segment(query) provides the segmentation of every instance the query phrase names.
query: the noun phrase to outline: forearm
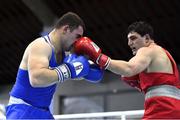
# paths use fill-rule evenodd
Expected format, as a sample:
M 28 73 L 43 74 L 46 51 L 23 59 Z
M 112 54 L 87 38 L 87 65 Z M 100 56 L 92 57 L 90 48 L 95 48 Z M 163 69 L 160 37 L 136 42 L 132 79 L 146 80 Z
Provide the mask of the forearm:
M 126 76 L 131 76 L 135 74 L 133 71 L 132 66 L 129 64 L 130 63 L 122 60 L 115 60 L 111 59 L 109 64 L 107 68 L 107 69 L 116 74 Z
M 34 70 L 30 70 L 29 74 L 30 80 L 30 84 L 34 87 L 45 87 L 49 86 L 58 82 L 58 76 L 55 70 L 53 70 L 45 68 L 41 68 L 41 69 Z

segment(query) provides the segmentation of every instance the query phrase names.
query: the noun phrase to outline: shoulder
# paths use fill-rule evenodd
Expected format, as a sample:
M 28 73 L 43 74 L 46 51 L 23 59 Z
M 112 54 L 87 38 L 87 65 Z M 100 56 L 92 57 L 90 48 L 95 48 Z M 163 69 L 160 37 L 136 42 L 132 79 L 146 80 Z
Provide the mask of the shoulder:
M 37 52 L 45 53 L 50 54 L 51 54 L 52 49 L 50 45 L 41 37 L 34 40 L 34 41 L 30 43 L 29 47 L 30 51 Z
M 149 56 L 150 54 L 150 56 L 154 54 L 155 53 L 155 49 L 151 47 L 143 47 L 138 50 L 136 55 L 145 55 Z
M 29 45 L 33 48 L 44 49 L 48 49 L 46 50 L 51 49 L 50 45 L 41 37 L 36 39 Z
M 157 45 L 152 45 L 154 46 L 144 47 L 140 48 L 137 53 L 137 55 L 140 55 L 151 58 L 151 59 L 155 59 L 160 56 L 165 55 L 165 53 L 163 49 L 161 49 L 163 48 Z
M 45 47 L 50 47 L 48 43 L 43 39 L 45 38 L 40 37 L 36 39 L 29 44 L 32 46 L 37 46 L 42 47 L 40 46 Z

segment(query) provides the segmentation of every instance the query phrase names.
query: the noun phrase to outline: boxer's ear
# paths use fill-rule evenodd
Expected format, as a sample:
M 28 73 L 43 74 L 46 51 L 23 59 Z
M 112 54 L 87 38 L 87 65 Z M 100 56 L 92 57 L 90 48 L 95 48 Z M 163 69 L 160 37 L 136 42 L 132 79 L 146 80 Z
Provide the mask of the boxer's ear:
M 143 35 L 145 36 L 145 39 L 151 39 L 149 35 L 150 34 Z
M 148 43 L 151 38 L 150 38 L 149 34 L 145 34 L 144 36 L 145 38 L 145 42 Z
M 69 25 L 64 25 L 63 28 L 63 34 L 68 33 L 66 32 L 70 31 Z

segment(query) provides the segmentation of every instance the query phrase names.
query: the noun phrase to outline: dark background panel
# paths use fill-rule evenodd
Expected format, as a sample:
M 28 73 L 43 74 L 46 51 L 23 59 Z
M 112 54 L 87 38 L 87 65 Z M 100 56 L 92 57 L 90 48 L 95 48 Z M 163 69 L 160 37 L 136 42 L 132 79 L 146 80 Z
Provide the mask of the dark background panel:
M 31 41 L 40 36 L 40 33 L 43 32 L 45 26 L 49 25 L 48 20 L 51 21 L 52 16 L 47 12 L 41 4 L 42 4 L 51 11 L 55 18 L 59 18 L 63 14 L 69 11 L 75 12 L 80 15 L 86 24 L 86 28 L 85 35 L 90 37 L 96 42 L 99 47 L 101 47 L 103 52 L 109 56 L 114 59 L 120 59 L 127 60 L 132 57 L 132 53 L 127 44 L 127 37 L 126 30 L 129 24 L 136 21 L 144 20 L 150 23 L 154 27 L 155 35 L 155 41 L 163 47 L 165 47 L 173 56 L 175 60 L 179 65 L 180 61 L 180 57 L 179 53 L 180 49 L 179 45 L 180 45 L 179 35 L 180 27 L 180 0 L 41 0 L 37 1 L 27 0 L 2 0 L 0 3 L 0 67 L 0 84 L 10 84 L 15 82 L 16 75 L 19 64 L 24 51 L 27 46 Z M 38 16 L 39 13 L 42 16 Z M 36 6 L 36 10 L 34 9 Z

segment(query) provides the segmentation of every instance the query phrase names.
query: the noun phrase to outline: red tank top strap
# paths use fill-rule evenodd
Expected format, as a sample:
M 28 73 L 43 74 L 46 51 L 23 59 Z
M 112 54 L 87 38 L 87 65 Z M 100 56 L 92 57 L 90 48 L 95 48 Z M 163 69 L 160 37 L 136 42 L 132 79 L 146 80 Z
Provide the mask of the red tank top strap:
M 167 50 L 163 48 L 163 49 L 170 60 L 172 64 L 173 70 L 173 72 L 178 79 L 179 79 L 179 72 L 178 72 L 176 63 L 171 55 Z

